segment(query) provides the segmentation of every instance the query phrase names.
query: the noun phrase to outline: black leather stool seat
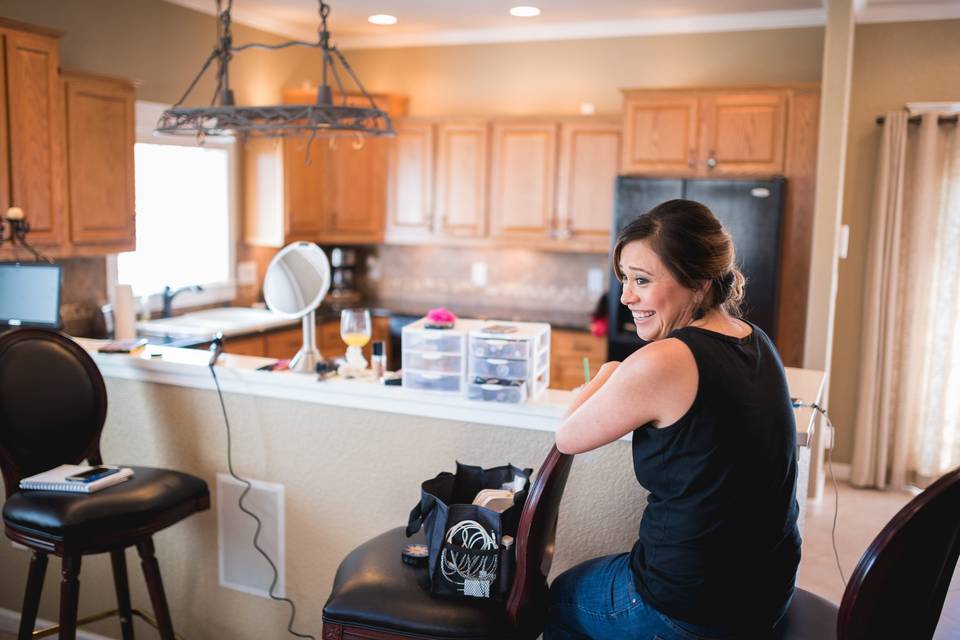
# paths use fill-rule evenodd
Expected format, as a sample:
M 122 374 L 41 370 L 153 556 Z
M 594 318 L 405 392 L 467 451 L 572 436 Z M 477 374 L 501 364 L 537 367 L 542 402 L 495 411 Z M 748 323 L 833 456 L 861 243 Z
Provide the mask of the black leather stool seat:
M 404 545 L 423 541 L 422 531 L 408 539 L 402 526 L 372 539 L 355 549 L 345 558 L 338 569 L 330 597 L 323 610 L 324 622 L 347 624 L 422 638 L 455 638 L 459 640 L 503 639 L 511 637 L 502 602 L 434 597 L 428 592 L 428 569 L 403 564 L 400 553 Z
M 796 587 L 789 609 L 777 626 L 776 640 L 835 640 L 837 636 L 838 606 L 831 602 L 814 594 Z
M 145 467 L 130 467 L 135 473 L 130 479 L 91 494 L 30 490 L 16 492 L 8 497 L 3 508 L 3 519 L 8 526 L 34 536 L 57 541 L 69 540 L 71 545 L 83 546 L 95 543 L 97 539 L 118 532 L 128 532 L 133 536 L 151 532 L 156 526 L 147 531 L 141 530 L 145 523 L 169 513 L 172 518 L 161 526 L 166 526 L 196 511 L 193 507 L 177 517 L 178 507 L 192 505 L 198 499 L 208 495 L 208 488 L 203 480 L 188 474 L 171 470 Z

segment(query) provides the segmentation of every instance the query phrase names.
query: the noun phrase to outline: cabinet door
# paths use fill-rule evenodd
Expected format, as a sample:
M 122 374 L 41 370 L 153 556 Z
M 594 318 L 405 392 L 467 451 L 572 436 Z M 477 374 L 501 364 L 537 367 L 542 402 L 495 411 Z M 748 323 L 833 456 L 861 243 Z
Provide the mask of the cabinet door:
M 558 184 L 557 223 L 559 238 L 572 247 L 605 252 L 609 249 L 611 231 L 613 220 L 615 184 L 619 164 L 621 135 L 619 123 L 609 122 L 567 122 L 561 124 L 560 168 Z
M 674 175 L 693 174 L 695 169 L 697 137 L 699 117 L 699 100 L 696 95 L 667 92 L 639 92 L 626 94 L 624 109 L 624 139 L 621 174 L 667 174 Z
M 265 337 L 265 357 L 280 359 L 292 359 L 303 345 L 303 334 L 302 327 L 296 327 L 294 328 L 281 330 L 267 333 Z
M 486 235 L 487 149 L 488 140 L 487 127 L 484 123 L 444 123 L 437 126 L 436 216 L 438 232 L 444 236 L 478 238 Z
M 39 246 L 59 246 L 66 240 L 65 197 L 65 165 L 61 86 L 58 74 L 59 60 L 57 39 L 34 34 L 12 31 L 4 31 L 11 171 L 11 205 L 23 208 L 31 227 L 28 241 Z
M 386 196 L 387 139 L 369 136 L 364 138 L 344 137 L 335 139 L 333 146 L 328 144 L 330 176 L 333 180 L 331 208 L 326 212 L 327 224 L 323 237 L 325 242 L 370 243 L 382 242 L 383 238 Z
M 231 354 L 264 357 L 266 348 L 264 335 L 254 335 L 252 336 L 229 337 L 224 339 L 224 351 Z
M 317 338 L 318 346 L 324 358 L 331 359 L 344 357 L 347 346 L 342 340 L 340 334 L 340 320 L 336 319 L 323 322 L 317 326 Z
M 782 174 L 784 166 L 784 148 L 786 125 L 787 97 L 786 92 L 718 95 L 705 97 L 703 101 L 704 123 L 700 148 L 701 156 L 701 173 L 712 176 L 755 174 L 767 175 Z
M 499 122 L 493 125 L 493 151 L 491 175 L 491 235 L 498 238 L 545 239 L 552 233 L 555 214 L 557 123 L 521 123 Z
M 552 364 L 551 379 L 551 388 L 570 390 L 585 383 L 583 362 L 584 358 L 588 358 L 591 380 L 597 373 L 601 365 L 605 362 L 607 357 L 605 340 L 584 332 L 565 330 L 552 330 L 551 335 L 551 360 Z
M 432 234 L 433 190 L 433 127 L 432 123 L 408 122 L 395 122 L 396 136 L 390 145 L 388 169 L 388 203 L 386 241 L 405 241 L 429 238 Z
M 327 139 L 317 138 L 311 141 L 307 138 L 290 138 L 283 140 L 284 202 L 285 215 L 284 234 L 284 242 L 303 240 L 316 241 L 324 230 L 324 214 L 331 205 L 332 199 L 329 171 L 331 161 Z
M 64 74 L 64 93 L 66 110 L 68 187 L 71 241 L 75 245 L 93 245 L 102 253 L 133 250 L 135 246 L 134 191 L 134 88 L 129 82 L 81 75 Z

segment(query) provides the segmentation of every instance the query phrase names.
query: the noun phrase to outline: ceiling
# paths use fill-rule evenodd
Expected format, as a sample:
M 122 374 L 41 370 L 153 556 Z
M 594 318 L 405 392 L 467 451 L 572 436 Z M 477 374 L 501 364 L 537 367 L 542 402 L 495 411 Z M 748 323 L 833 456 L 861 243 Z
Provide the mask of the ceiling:
M 566 39 L 816 26 L 825 24 L 824 0 L 592 0 L 588 3 L 583 0 L 326 0 L 331 9 L 328 26 L 337 44 L 344 49 Z M 293 38 L 315 41 L 318 22 L 317 0 L 233 0 L 232 16 L 236 22 Z M 853 0 L 859 22 L 882 22 L 960 18 L 960 0 L 923 1 L 919 0 Z M 165 0 L 172 3 L 214 15 L 216 0 Z M 509 8 L 520 4 L 531 4 L 541 8 L 541 15 L 534 18 L 517 18 L 509 15 Z M 386 13 L 396 16 L 399 23 L 391 26 L 377 26 L 367 22 L 367 16 Z

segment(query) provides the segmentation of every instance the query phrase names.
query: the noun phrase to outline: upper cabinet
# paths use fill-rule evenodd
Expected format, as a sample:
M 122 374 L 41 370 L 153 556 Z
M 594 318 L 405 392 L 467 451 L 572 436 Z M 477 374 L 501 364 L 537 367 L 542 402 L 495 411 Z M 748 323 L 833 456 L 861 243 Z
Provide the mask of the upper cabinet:
M 492 237 L 498 238 L 542 240 L 550 238 L 555 230 L 556 169 L 558 138 L 558 127 L 555 122 L 517 121 L 494 122 L 492 129 L 492 155 L 490 217 Z
M 549 249 L 604 252 L 608 249 L 612 220 L 614 187 L 620 153 L 620 124 L 614 120 L 599 118 L 572 118 L 546 121 L 497 121 L 492 127 L 491 208 L 491 235 L 493 239 L 515 240 Z
M 388 168 L 388 209 L 386 239 L 390 243 L 433 242 L 451 240 L 470 242 L 484 237 L 486 233 L 487 154 L 488 136 L 486 123 L 481 121 L 429 119 L 405 119 L 396 123 L 397 135 L 391 147 Z
M 571 121 L 561 123 L 556 224 L 558 238 L 571 247 L 588 251 L 606 252 L 609 248 L 614 206 L 615 182 L 621 150 L 621 129 L 618 122 L 610 121 Z
M 128 81 L 74 72 L 64 72 L 62 76 L 66 118 L 68 190 L 70 237 L 74 255 L 128 251 L 135 249 L 134 166 L 135 126 L 134 121 L 134 85 Z
M 134 86 L 127 81 L 80 73 L 59 71 L 58 41 L 63 33 L 0 18 L 2 57 L 0 65 L 0 210 L 14 205 L 23 209 L 31 229 L 26 240 L 43 253 L 52 257 L 99 255 L 133 249 L 135 244 L 134 209 Z M 26 258 L 24 250 L 5 244 L 0 249 L 0 259 Z
M 700 108 L 698 96 L 672 92 L 632 91 L 626 93 L 624 108 L 624 139 L 621 168 L 623 173 L 663 174 L 680 174 L 692 172 L 696 168 Z
M 386 204 L 388 150 L 393 141 L 389 139 L 346 135 L 338 137 L 290 138 L 281 140 L 251 139 L 245 145 L 245 241 L 254 245 L 277 246 L 301 240 L 333 244 L 371 244 L 383 241 Z M 407 102 L 402 97 L 375 95 L 373 99 L 393 117 L 402 116 Z M 284 103 L 309 103 L 315 100 L 315 92 L 297 89 L 284 92 Z M 366 105 L 366 97 L 348 95 L 348 102 Z
M 625 90 L 624 115 L 625 142 L 621 163 L 621 173 L 630 174 L 703 176 L 776 175 L 784 173 L 785 151 L 789 95 L 789 89 L 764 88 L 735 90 Z
M 0 84 L 1 100 L 0 143 L 3 159 L 0 165 L 0 204 L 4 212 L 8 206 L 22 207 L 32 228 L 27 240 L 43 251 L 59 255 L 67 237 L 65 209 L 65 163 L 63 121 L 63 106 L 59 74 L 58 32 L 43 29 L 27 30 L 26 26 L 0 20 L 0 33 L 4 58 L 0 71 L 6 81 Z M 12 251 L 5 245 L 3 256 L 12 256 Z

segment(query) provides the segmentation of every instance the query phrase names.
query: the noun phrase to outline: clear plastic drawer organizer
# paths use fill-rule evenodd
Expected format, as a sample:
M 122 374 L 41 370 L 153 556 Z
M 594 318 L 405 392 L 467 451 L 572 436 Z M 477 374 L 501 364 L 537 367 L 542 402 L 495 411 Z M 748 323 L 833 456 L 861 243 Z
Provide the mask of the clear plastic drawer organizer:
M 550 349 L 550 325 L 542 323 L 458 320 L 452 329 L 431 329 L 426 327 L 426 321 L 422 319 L 405 327 L 402 334 L 402 349 L 403 385 L 411 388 L 461 394 L 470 399 L 496 402 L 519 403 L 549 387 Z

